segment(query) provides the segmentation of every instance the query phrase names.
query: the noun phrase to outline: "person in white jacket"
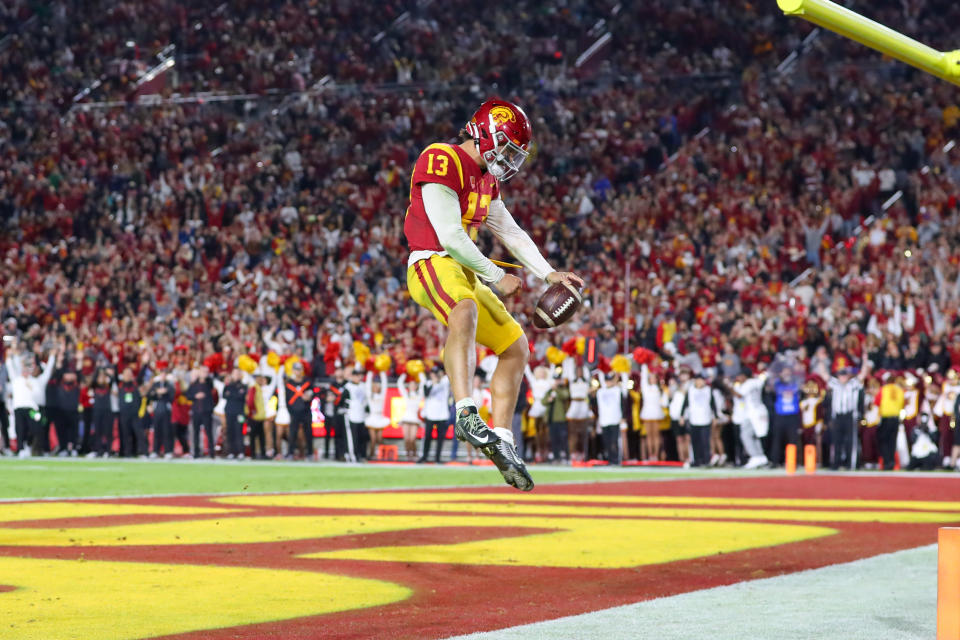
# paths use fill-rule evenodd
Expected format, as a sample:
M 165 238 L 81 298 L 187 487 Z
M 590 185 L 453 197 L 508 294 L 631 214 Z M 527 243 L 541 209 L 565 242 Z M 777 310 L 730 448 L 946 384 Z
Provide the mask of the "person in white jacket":
M 690 427 L 694 461 L 693 466 L 707 466 L 710 460 L 711 428 L 717 416 L 717 411 L 711 387 L 707 384 L 702 374 L 695 374 L 693 383 L 687 390 L 682 411 L 684 419 Z
M 348 381 L 344 386 L 348 395 L 348 406 L 346 419 L 349 424 L 350 436 L 347 440 L 348 450 L 347 456 L 357 462 L 366 460 L 368 440 L 369 440 L 368 431 L 365 425 L 368 407 L 366 386 L 363 380 L 362 370 L 354 369 L 349 373 Z
M 31 443 L 39 438 L 40 407 L 45 398 L 46 386 L 54 370 L 58 355 L 52 351 L 40 372 L 38 372 L 33 354 L 21 352 L 20 348 L 13 348 L 8 354 L 5 362 L 11 390 L 18 455 L 25 458 L 31 454 Z
M 741 441 L 748 458 L 744 465 L 744 469 L 752 469 L 766 466 L 769 462 L 763 451 L 760 439 L 768 433 L 769 418 L 768 411 L 762 400 L 762 392 L 766 379 L 766 374 L 762 373 L 749 379 L 742 373 L 736 377 L 736 381 L 733 386 L 734 400 L 734 421 L 739 427 Z
M 625 374 L 621 380 L 616 373 L 611 371 L 605 375 L 605 381 L 601 379 L 601 385 L 595 392 L 596 396 L 598 417 L 597 430 L 602 436 L 606 460 L 612 465 L 619 464 L 621 460 L 620 443 L 620 432 L 626 430 L 627 426 L 623 412 L 623 399 L 628 393 Z
M 425 396 L 423 413 L 425 424 L 423 447 L 418 463 L 424 463 L 429 460 L 431 444 L 434 430 L 436 430 L 437 448 L 435 458 L 437 464 L 441 462 L 442 449 L 450 421 L 450 385 L 449 378 L 444 375 L 439 367 L 435 367 L 430 372 L 424 386 L 424 392 Z
M 425 394 L 425 377 L 421 376 L 420 381 L 413 379 L 408 380 L 405 373 L 400 375 L 397 382 L 400 395 L 405 400 L 404 412 L 399 422 L 403 431 L 406 459 L 411 460 L 417 459 L 417 433 L 422 424 L 420 417 L 420 410 Z
M 640 414 L 640 418 L 643 424 L 648 461 L 656 461 L 660 459 L 661 448 L 660 439 L 660 425 L 664 417 L 664 400 L 658 377 L 652 373 L 647 365 L 643 364 L 641 368 L 640 382 L 642 403 Z

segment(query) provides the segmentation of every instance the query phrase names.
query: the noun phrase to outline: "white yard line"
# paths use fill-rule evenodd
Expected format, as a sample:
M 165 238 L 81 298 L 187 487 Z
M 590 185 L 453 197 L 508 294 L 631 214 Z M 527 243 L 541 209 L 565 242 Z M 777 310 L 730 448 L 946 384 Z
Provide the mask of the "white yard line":
M 580 615 L 489 632 L 456 636 L 456 640 L 633 640 L 649 638 L 659 640 L 686 640 L 692 638 L 708 638 L 715 640 L 773 639 L 778 640 L 842 638 L 846 640 L 920 640 L 934 637 L 936 630 L 936 605 L 937 545 L 931 545 L 818 569 L 698 591 Z

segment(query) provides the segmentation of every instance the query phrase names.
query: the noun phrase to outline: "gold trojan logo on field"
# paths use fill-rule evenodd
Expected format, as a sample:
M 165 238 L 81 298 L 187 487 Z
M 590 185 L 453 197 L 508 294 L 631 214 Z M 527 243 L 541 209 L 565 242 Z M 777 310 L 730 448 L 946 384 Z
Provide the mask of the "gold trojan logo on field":
M 508 122 L 516 122 L 516 116 L 510 108 L 502 106 L 492 107 L 490 111 L 490 116 L 497 125 L 502 125 Z

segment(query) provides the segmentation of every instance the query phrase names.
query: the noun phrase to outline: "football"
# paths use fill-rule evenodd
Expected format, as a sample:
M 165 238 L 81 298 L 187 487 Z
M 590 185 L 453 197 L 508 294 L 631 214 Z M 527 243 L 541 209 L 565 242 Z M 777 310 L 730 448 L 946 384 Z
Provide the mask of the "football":
M 581 292 L 575 285 L 566 283 L 558 283 L 550 286 L 538 301 L 533 318 L 534 327 L 538 329 L 552 329 L 569 321 L 580 307 L 582 300 Z

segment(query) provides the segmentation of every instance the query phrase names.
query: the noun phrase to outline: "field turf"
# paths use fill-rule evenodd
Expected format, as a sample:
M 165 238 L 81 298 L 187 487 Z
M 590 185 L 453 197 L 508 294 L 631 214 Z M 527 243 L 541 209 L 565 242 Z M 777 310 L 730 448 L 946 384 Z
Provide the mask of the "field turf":
M 260 492 L 291 492 L 431 487 L 504 486 L 501 477 L 493 467 L 370 464 L 366 465 L 349 465 L 330 463 L 228 461 L 99 460 L 45 458 L 0 458 L 0 499 L 35 498 L 133 496 Z M 537 483 L 555 483 L 696 477 L 703 474 L 675 469 L 661 471 L 646 469 L 576 469 L 561 467 L 539 466 L 532 471 Z

